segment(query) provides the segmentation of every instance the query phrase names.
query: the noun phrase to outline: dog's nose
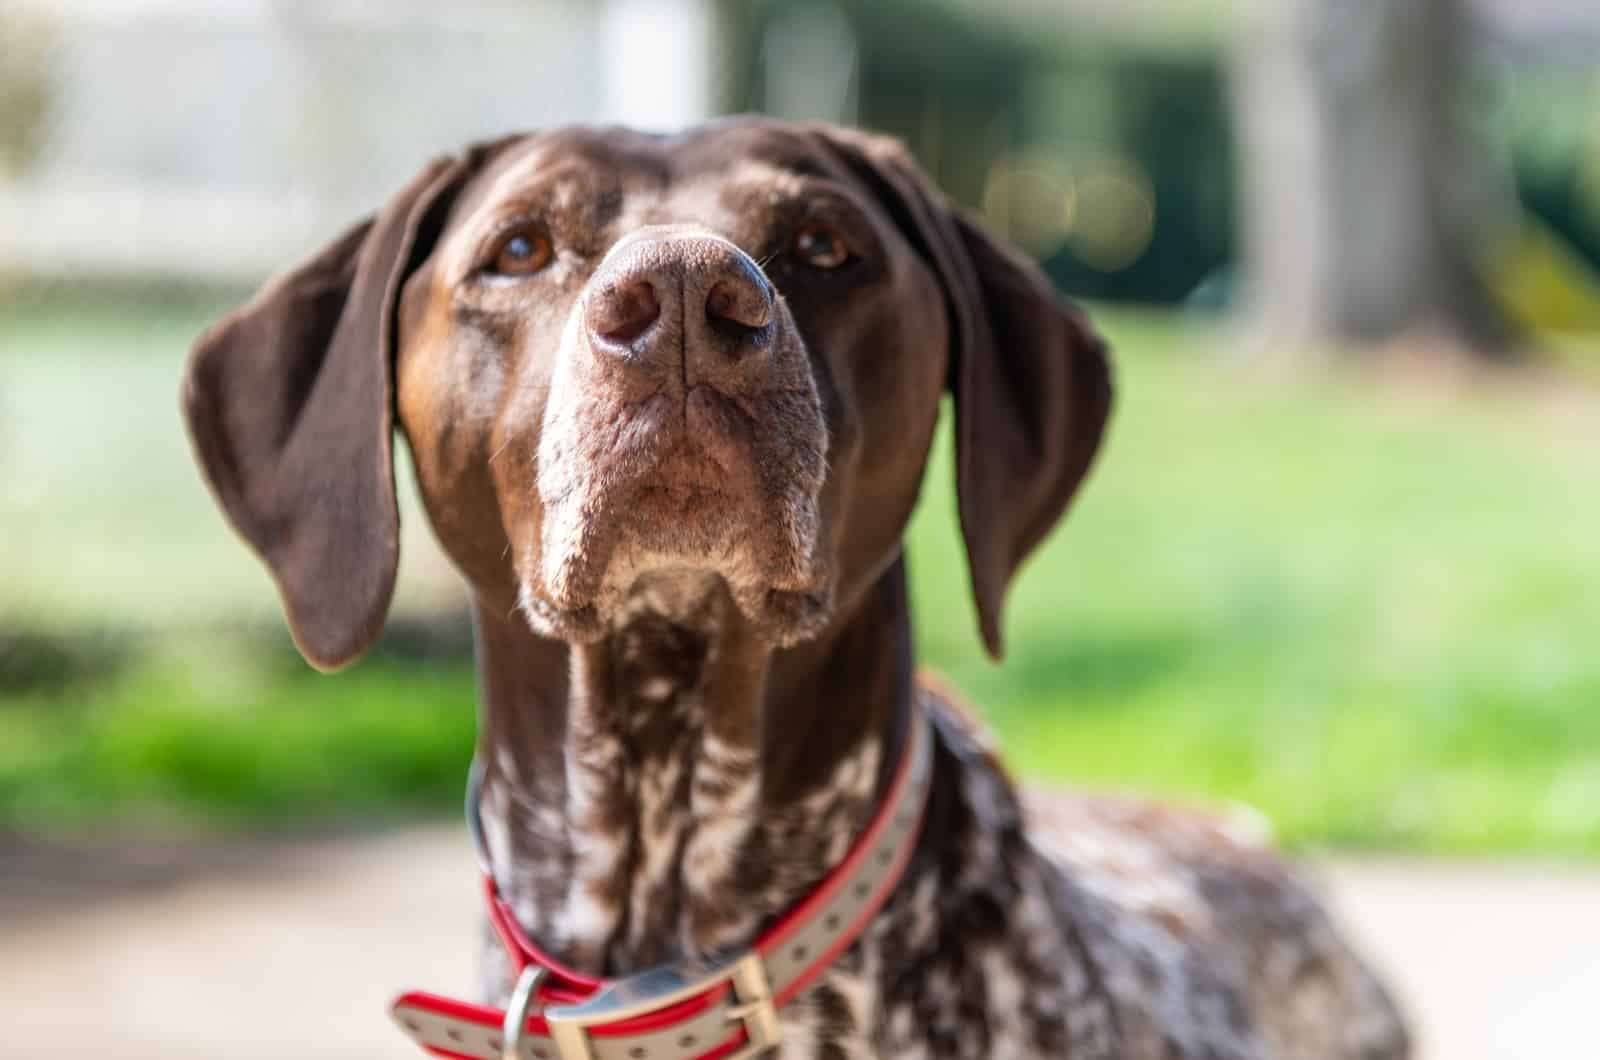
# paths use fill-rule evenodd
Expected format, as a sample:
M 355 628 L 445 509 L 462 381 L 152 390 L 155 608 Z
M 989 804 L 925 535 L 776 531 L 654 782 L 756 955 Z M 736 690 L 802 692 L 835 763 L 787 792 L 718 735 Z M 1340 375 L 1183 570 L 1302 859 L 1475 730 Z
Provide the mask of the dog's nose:
M 706 321 L 713 327 L 721 327 L 736 335 L 746 332 L 755 332 L 767 327 L 772 318 L 772 300 L 765 281 L 752 273 L 753 262 L 747 267 L 748 259 L 741 254 L 742 261 L 734 263 L 726 275 L 715 280 L 707 291 L 704 308 Z
M 612 250 L 590 281 L 583 318 L 593 347 L 599 355 L 618 357 L 632 369 L 665 377 L 676 375 L 689 387 L 705 383 L 721 390 L 738 389 L 756 379 L 765 368 L 772 335 L 775 308 L 773 288 L 754 261 L 733 243 L 705 232 L 645 229 Z
M 652 327 L 660 317 L 660 301 L 653 283 L 645 277 L 624 277 L 615 283 L 603 286 L 588 301 L 587 322 L 591 332 L 605 343 L 617 345 L 630 345 Z

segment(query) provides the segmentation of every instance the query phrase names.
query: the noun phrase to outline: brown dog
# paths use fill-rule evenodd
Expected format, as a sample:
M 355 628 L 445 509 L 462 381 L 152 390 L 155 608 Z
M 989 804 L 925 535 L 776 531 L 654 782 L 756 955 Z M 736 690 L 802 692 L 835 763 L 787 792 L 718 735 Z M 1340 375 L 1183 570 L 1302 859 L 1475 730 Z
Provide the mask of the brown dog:
M 819 884 L 863 830 L 924 708 L 935 719 L 930 798 L 904 877 L 862 934 L 782 1010 L 783 1057 L 1402 1058 L 1408 1046 L 1393 1008 L 1282 862 L 1208 821 L 1164 809 L 1084 800 L 1058 807 L 1052 849 L 1025 832 L 1013 788 L 948 697 L 913 681 L 901 535 L 916 497 L 943 393 L 954 396 L 960 517 L 982 637 L 999 655 L 1002 599 L 1014 570 L 1063 513 L 1098 448 L 1112 393 L 1103 345 L 1035 270 L 947 205 L 896 143 L 850 131 L 744 119 L 668 137 L 579 129 L 508 138 L 432 163 L 375 216 L 272 284 L 198 340 L 183 393 L 195 448 L 223 509 L 276 577 L 297 644 L 314 665 L 335 669 L 359 655 L 381 628 L 395 577 L 398 526 L 389 446 L 397 423 L 410 445 L 429 519 L 471 591 L 481 669 L 481 812 L 493 874 L 523 930 L 579 973 L 626 974 L 661 962 L 706 959 L 746 943 Z M 673 1054 L 591 1040 L 594 1056 L 701 1055 L 688 1033 Z M 453 1031 L 444 1055 L 492 1055 L 501 1042 L 473 1045 Z M 504 998 L 511 973 L 497 968 L 488 992 Z

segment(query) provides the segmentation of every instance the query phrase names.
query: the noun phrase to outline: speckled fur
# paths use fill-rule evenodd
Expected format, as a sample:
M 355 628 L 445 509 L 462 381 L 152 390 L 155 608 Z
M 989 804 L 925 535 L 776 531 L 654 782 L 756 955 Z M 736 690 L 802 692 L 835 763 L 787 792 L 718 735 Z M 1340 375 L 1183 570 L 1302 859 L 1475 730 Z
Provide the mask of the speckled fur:
M 542 814 L 534 806 L 510 807 L 510 843 L 496 860 L 505 864 L 502 883 L 530 932 L 578 966 L 638 968 L 681 955 L 705 956 L 742 942 L 842 857 L 871 808 L 882 752 L 876 739 L 863 739 L 814 789 L 777 813 L 762 805 L 758 734 L 747 718 L 719 719 L 706 703 L 707 674 L 716 669 L 734 606 L 723 585 L 696 577 L 645 577 L 611 635 L 593 651 L 609 679 L 603 692 L 584 679 L 569 712 L 564 793 L 548 795 L 560 809 Z M 539 828 L 541 817 L 572 822 L 565 828 Z
M 942 691 L 923 692 L 939 720 L 941 754 L 936 783 L 949 802 L 935 842 L 925 840 L 899 892 L 865 942 L 889 968 L 918 970 L 881 979 L 884 1029 L 872 1044 L 883 1057 L 1033 1056 L 1183 1060 L 1398 1060 L 1410 1052 L 1404 1025 L 1381 988 L 1337 935 L 1314 894 L 1292 868 L 1266 847 L 1239 837 L 1218 820 L 1161 804 L 1056 795 L 1029 816 L 975 727 Z
M 1026 810 L 979 726 L 935 682 L 923 681 L 917 693 L 935 721 L 937 752 L 930 816 L 905 877 L 865 935 L 784 1012 L 783 1058 L 1057 1057 L 1091 1060 L 1399 1060 L 1410 1054 L 1404 1025 L 1381 987 L 1342 941 L 1307 883 L 1270 849 L 1220 818 L 1150 802 L 1057 794 L 1038 796 Z M 507 882 L 514 894 L 538 888 L 522 869 L 544 863 L 574 865 L 570 888 L 561 899 L 521 903 L 529 929 L 576 960 L 628 969 L 745 941 L 840 858 L 870 809 L 880 750 L 873 740 L 839 763 L 828 782 L 780 814 L 758 813 L 756 758 L 705 733 L 702 703 L 674 682 L 678 694 L 658 702 L 650 721 L 676 733 L 639 759 L 624 751 L 640 733 L 592 719 L 571 736 L 590 745 L 580 782 L 597 786 L 578 798 L 592 829 L 574 853 L 523 838 Z M 625 633 L 657 646 L 648 617 Z M 668 679 L 658 668 L 635 686 L 641 694 Z

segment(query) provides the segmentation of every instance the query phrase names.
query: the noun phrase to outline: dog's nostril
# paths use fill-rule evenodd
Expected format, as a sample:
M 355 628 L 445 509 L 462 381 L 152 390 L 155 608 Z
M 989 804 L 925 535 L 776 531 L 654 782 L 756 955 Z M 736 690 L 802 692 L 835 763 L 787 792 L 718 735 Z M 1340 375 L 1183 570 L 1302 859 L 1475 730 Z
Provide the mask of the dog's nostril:
M 772 304 L 763 286 L 750 279 L 741 278 L 737 280 L 720 279 L 711 285 L 706 298 L 707 321 L 734 325 L 741 328 L 754 330 L 764 328 L 771 322 Z
M 649 281 L 641 279 L 604 287 L 591 298 L 587 310 L 587 321 L 590 331 L 609 342 L 628 343 L 642 335 L 659 318 L 660 306 L 655 289 Z

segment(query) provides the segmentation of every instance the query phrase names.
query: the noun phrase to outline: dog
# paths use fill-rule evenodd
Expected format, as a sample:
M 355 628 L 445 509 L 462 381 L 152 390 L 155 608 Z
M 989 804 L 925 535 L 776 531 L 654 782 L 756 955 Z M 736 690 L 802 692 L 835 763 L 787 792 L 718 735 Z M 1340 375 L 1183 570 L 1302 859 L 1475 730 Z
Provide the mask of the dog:
M 395 581 L 398 525 L 391 438 L 404 435 L 431 527 L 469 589 L 481 681 L 475 800 L 499 948 L 491 944 L 484 1006 L 405 997 L 395 1013 L 429 1050 L 444 1056 L 1070 1057 L 1074 1060 L 1397 1060 L 1410 1054 L 1403 1019 L 1296 872 L 1264 845 L 1218 819 L 1153 803 L 1070 797 L 1030 816 L 979 725 L 951 692 L 914 672 L 902 542 L 945 394 L 953 400 L 959 518 L 981 640 L 1000 657 L 1003 597 L 1018 566 L 1058 521 L 1092 465 L 1112 404 L 1108 351 L 1081 313 L 1058 299 L 1040 272 L 944 199 L 896 140 L 834 127 L 743 117 L 668 136 L 583 127 L 512 136 L 433 161 L 375 214 L 272 282 L 196 341 L 181 392 L 193 448 L 223 512 L 273 574 L 299 651 L 322 670 L 347 665 L 380 633 Z M 823 947 L 749 948 L 791 917 L 835 951 L 799 972 Z M 851 928 L 818 908 L 862 893 Z M 888 867 L 866 881 L 868 856 Z

